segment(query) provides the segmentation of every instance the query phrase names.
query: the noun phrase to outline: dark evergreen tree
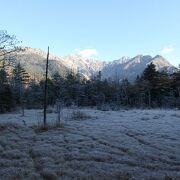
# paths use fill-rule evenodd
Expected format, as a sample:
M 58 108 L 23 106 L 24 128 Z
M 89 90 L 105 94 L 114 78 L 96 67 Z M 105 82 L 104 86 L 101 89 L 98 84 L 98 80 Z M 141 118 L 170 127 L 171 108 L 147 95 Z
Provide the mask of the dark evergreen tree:
M 20 63 L 16 64 L 13 70 L 12 78 L 12 82 L 14 95 L 16 98 L 16 104 L 22 107 L 22 114 L 24 117 L 24 108 L 26 101 L 25 96 L 25 92 L 28 87 L 30 77 L 23 67 L 22 67 Z
M 6 85 L 0 87 L 0 113 L 5 113 L 3 112 L 11 111 L 14 107 L 13 95 L 12 90 L 10 86 L 11 85 L 6 84 Z

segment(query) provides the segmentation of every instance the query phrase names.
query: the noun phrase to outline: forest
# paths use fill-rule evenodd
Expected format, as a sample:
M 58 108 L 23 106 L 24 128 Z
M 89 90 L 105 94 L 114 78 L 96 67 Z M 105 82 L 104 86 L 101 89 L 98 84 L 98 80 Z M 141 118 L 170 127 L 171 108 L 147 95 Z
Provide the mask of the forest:
M 66 77 L 61 77 L 58 72 L 53 75 L 52 78 L 48 78 L 47 93 L 48 94 L 47 99 L 48 105 L 53 106 L 58 102 L 65 106 L 95 106 L 99 109 L 106 110 L 110 109 L 112 110 L 116 110 L 123 107 L 129 108 L 133 107 L 138 108 L 155 108 L 159 107 L 170 108 L 180 108 L 180 71 L 170 75 L 164 72 L 157 72 L 154 64 L 149 64 L 141 76 L 137 77 L 135 82 L 131 83 L 126 79 L 119 81 L 114 81 L 105 79 L 101 79 L 101 72 L 90 80 L 87 80 L 77 73 L 69 72 Z M 36 108 L 43 108 L 44 88 L 44 78 L 39 82 L 35 79 L 31 79 L 30 76 L 20 64 L 16 64 L 14 67 L 10 67 L 3 62 L 0 71 L 0 113 L 14 110 L 18 107 L 29 108 L 27 109 Z M 8 72 L 10 68 L 12 72 Z

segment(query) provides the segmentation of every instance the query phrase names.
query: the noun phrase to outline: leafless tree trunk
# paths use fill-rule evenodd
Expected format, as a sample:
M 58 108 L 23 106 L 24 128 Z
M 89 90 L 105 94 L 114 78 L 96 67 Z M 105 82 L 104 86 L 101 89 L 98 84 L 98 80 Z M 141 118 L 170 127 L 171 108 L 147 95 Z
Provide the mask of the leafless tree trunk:
M 59 125 L 61 120 L 62 106 L 63 106 L 62 102 L 58 101 L 56 105 L 57 115 L 57 122 Z
M 151 106 L 151 92 L 149 88 L 148 90 L 148 101 L 149 109 Z
M 47 84 L 48 70 L 49 55 L 49 46 L 48 49 L 47 55 L 46 70 L 45 80 L 44 95 L 44 127 L 46 127 L 47 122 L 46 121 L 46 117 L 47 103 Z
M 21 90 L 20 99 L 21 103 L 20 101 L 22 108 L 22 115 L 24 118 L 24 111 L 25 101 L 23 97 L 22 97 L 24 93 L 23 85 L 21 83 Z

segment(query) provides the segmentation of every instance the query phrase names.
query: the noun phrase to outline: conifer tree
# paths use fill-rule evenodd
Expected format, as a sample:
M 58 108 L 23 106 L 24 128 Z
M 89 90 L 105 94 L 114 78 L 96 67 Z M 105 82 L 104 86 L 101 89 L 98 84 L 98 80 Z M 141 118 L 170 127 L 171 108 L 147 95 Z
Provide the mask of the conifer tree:
M 17 104 L 21 106 L 22 108 L 22 114 L 24 117 L 24 107 L 25 101 L 24 97 L 25 89 L 27 88 L 30 78 L 30 77 L 23 67 L 22 67 L 20 63 L 18 63 L 13 70 L 13 84 L 15 92 L 16 100 Z

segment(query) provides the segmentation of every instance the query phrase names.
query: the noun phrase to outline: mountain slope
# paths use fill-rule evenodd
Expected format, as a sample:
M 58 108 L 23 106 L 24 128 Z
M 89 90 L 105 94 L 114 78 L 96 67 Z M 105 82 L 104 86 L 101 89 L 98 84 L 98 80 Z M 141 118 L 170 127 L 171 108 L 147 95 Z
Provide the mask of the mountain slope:
M 24 51 L 20 52 L 17 53 L 16 57 L 16 61 L 20 63 L 32 77 L 38 79 L 42 79 L 45 73 L 46 59 L 47 54 L 41 50 L 29 48 L 25 48 Z M 69 69 L 62 63 L 59 61 L 57 60 L 60 58 L 50 55 L 49 66 L 49 74 L 50 76 L 57 71 L 63 76 L 67 73 Z

